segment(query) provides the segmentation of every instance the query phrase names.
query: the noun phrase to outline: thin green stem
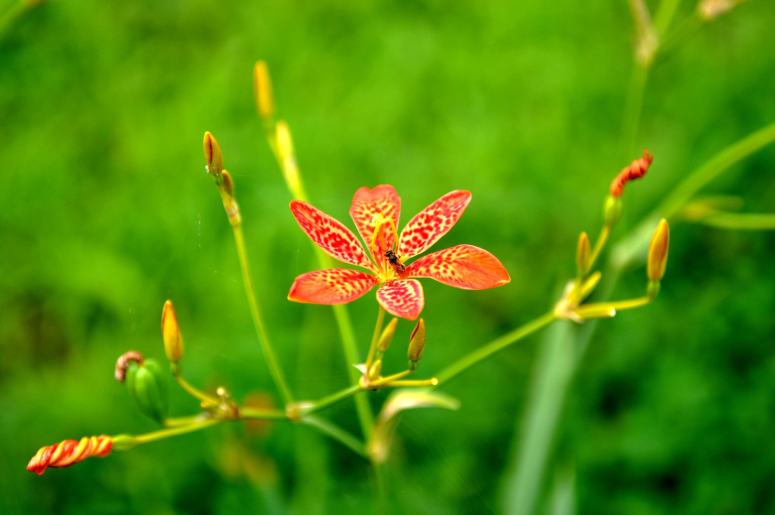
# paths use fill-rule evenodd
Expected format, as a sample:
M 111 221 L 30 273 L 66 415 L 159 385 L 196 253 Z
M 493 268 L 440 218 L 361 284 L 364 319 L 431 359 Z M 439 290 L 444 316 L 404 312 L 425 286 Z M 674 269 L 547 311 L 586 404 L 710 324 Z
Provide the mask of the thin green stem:
M 285 419 L 288 417 L 284 411 L 261 409 L 240 406 L 239 409 L 239 419 Z
M 771 230 L 775 229 L 775 214 L 732 213 L 726 213 L 718 212 L 696 221 L 716 228 L 739 230 Z
M 292 402 L 293 398 L 274 353 L 257 301 L 249 267 L 243 232 L 241 225 L 233 225 L 233 234 L 241 269 L 244 287 L 254 325 L 266 359 L 272 378 L 282 397 L 285 404 Z
M 459 374 L 488 357 L 554 322 L 557 318 L 553 312 L 550 312 L 525 324 L 498 338 L 470 353 L 443 369 L 440 373 L 436 375 L 439 384 L 447 382 Z
M 204 429 L 219 423 L 223 422 L 223 419 L 213 418 L 202 418 L 194 423 L 187 425 L 169 428 L 132 437 L 133 443 L 138 445 L 148 443 L 159 440 Z
M 305 416 L 300 422 L 313 427 L 325 434 L 336 440 L 364 458 L 368 458 L 368 454 L 364 443 L 348 432 L 324 419 L 313 416 Z
M 182 417 L 171 417 L 164 419 L 164 425 L 169 428 L 189 425 L 198 421 L 202 416 L 201 414 L 198 415 Z
M 333 393 L 318 400 L 311 403 L 311 404 L 304 408 L 304 413 L 310 413 L 321 410 L 361 391 L 362 389 L 358 383 L 351 386 Z
M 593 249 L 589 259 L 589 263 L 586 269 L 592 270 L 597 260 L 600 256 L 605 245 L 610 235 L 611 229 L 609 225 L 604 225 L 596 241 Z
M 367 372 L 371 366 L 375 356 L 385 316 L 385 310 L 378 303 L 378 313 L 367 358 L 366 363 Z
M 212 396 L 190 384 L 186 379 L 181 376 L 179 372 L 174 372 L 173 375 L 180 387 L 190 395 L 202 402 L 212 404 L 217 404 L 218 400 L 216 397 Z

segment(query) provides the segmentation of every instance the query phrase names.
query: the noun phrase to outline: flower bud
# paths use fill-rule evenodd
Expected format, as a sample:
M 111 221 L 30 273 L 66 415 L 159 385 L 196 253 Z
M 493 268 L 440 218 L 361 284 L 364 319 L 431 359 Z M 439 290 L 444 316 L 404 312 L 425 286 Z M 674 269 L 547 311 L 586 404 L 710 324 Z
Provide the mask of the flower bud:
M 163 307 L 161 322 L 161 326 L 165 353 L 169 361 L 174 364 L 178 362 L 182 358 L 184 349 L 183 344 L 183 340 L 177 320 L 173 304 L 171 300 L 167 300 Z
M 608 195 L 605 201 L 604 208 L 604 222 L 606 226 L 611 227 L 617 223 L 621 216 L 622 210 L 622 201 L 618 196 Z
M 368 377 L 367 375 L 369 381 L 373 381 L 377 380 L 380 376 L 382 368 L 382 360 L 377 358 L 371 366 L 368 371 Z
M 270 121 L 274 115 L 274 105 L 272 91 L 271 81 L 266 61 L 260 60 L 254 64 L 254 93 L 258 114 L 265 122 Z
M 91 457 L 103 457 L 110 453 L 113 445 L 111 436 L 102 435 L 100 436 L 84 437 L 79 440 L 67 440 L 48 446 L 41 447 L 28 463 L 27 470 L 41 476 L 48 467 L 67 467 Z
M 395 335 L 396 329 L 398 322 L 398 318 L 393 318 L 386 326 L 383 330 L 380 336 L 377 349 L 380 354 L 384 354 L 387 350 Z
M 214 136 L 207 130 L 204 135 L 203 145 L 204 155 L 206 163 L 206 168 L 208 172 L 215 177 L 219 178 L 223 169 L 223 158 L 220 146 Z
M 653 235 L 649 246 L 647 266 L 647 275 L 650 282 L 657 282 L 661 281 L 665 273 L 668 256 L 669 244 L 669 227 L 667 222 L 663 217 L 660 221 Z
M 416 369 L 417 364 L 421 357 L 424 349 L 426 338 L 426 329 L 424 320 L 420 318 L 412 332 L 410 337 L 410 341 L 408 349 L 409 368 L 412 370 Z
M 589 238 L 586 232 L 582 232 L 579 236 L 577 247 L 577 265 L 579 277 L 582 278 L 589 272 L 591 255 L 591 248 Z
M 141 364 L 132 363 L 127 371 L 126 384 L 140 411 L 161 424 L 166 417 L 168 406 L 167 390 L 160 366 L 154 359 L 147 359 Z

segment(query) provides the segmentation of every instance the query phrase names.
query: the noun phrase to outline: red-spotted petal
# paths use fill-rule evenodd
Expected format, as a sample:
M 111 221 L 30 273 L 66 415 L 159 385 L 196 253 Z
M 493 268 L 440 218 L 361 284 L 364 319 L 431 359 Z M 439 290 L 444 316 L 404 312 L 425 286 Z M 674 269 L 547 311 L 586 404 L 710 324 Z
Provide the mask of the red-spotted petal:
M 398 280 L 388 281 L 377 290 L 377 298 L 382 307 L 389 313 L 395 316 L 411 320 L 417 319 L 424 306 L 424 297 L 422 287 L 418 281 L 410 279 Z
M 290 204 L 291 212 L 302 229 L 310 238 L 316 244 L 330 255 L 341 261 L 373 270 L 372 265 L 361 245 L 354 234 L 348 228 L 332 217 L 303 201 L 292 201 Z
M 510 276 L 499 260 L 495 256 L 483 249 L 470 245 L 463 244 L 455 246 L 423 256 L 407 267 L 405 273 L 406 277 L 427 277 L 456 288 L 476 290 L 498 287 L 510 282 Z
M 425 251 L 450 230 L 458 221 L 471 199 L 471 193 L 464 190 L 455 190 L 443 196 L 416 215 L 406 226 L 400 234 L 398 249 L 398 255 L 403 259 L 408 259 Z
M 375 276 L 357 270 L 345 269 L 324 269 L 303 274 L 297 277 L 292 285 L 288 295 L 289 300 L 298 302 L 330 305 L 348 303 L 362 296 L 370 290 L 378 281 Z
M 354 195 L 350 210 L 350 214 L 364 241 L 371 251 L 375 260 L 378 264 L 383 261 L 385 250 L 393 249 L 400 213 L 401 201 L 393 186 L 389 185 L 379 185 L 372 189 L 365 187 L 358 189 Z M 380 219 L 383 221 L 378 235 L 373 233 Z

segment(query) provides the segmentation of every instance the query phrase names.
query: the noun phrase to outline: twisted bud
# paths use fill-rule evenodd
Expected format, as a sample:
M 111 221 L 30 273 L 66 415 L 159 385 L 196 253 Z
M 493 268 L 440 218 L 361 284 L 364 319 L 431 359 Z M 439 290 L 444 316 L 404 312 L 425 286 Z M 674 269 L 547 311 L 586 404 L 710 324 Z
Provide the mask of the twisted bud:
M 103 457 L 110 453 L 114 442 L 111 437 L 104 435 L 98 436 L 84 437 L 79 440 L 68 439 L 52 445 L 41 447 L 28 463 L 27 470 L 41 476 L 47 468 L 52 467 L 58 468 L 67 467 L 91 457 Z

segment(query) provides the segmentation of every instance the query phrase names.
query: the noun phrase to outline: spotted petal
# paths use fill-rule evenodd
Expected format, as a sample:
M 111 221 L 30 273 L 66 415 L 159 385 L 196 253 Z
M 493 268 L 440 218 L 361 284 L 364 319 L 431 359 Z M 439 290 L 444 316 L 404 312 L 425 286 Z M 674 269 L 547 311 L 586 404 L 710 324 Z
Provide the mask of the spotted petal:
M 455 190 L 443 196 L 416 215 L 406 226 L 400 234 L 398 249 L 398 255 L 403 259 L 408 259 L 425 251 L 449 231 L 458 221 L 471 199 L 471 193 L 464 190 Z
M 314 271 L 300 275 L 295 280 L 288 294 L 288 300 L 299 302 L 330 305 L 348 303 L 362 296 L 370 290 L 378 281 L 375 276 L 357 270 L 337 268 Z
M 417 319 L 424 306 L 424 297 L 422 287 L 418 281 L 410 279 L 403 280 L 395 280 L 387 282 L 377 290 L 377 298 L 382 307 L 389 313 L 395 316 L 411 320 Z
M 423 256 L 408 266 L 405 273 L 406 277 L 426 277 L 434 279 L 444 284 L 458 288 L 476 290 L 494 288 L 510 282 L 510 276 L 499 260 L 494 255 L 478 247 L 464 244 L 455 246 Z
M 372 189 L 365 187 L 358 189 L 353 197 L 350 214 L 364 241 L 371 251 L 376 262 L 380 263 L 384 258 L 385 251 L 393 248 L 395 241 L 395 235 L 400 213 L 401 201 L 393 186 L 389 185 L 379 185 Z M 373 234 L 379 220 L 385 221 L 377 234 Z
M 291 212 L 302 229 L 311 239 L 316 244 L 331 256 L 341 261 L 373 270 L 372 265 L 356 237 L 348 228 L 332 217 L 305 202 L 295 200 L 290 203 Z

